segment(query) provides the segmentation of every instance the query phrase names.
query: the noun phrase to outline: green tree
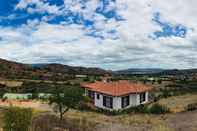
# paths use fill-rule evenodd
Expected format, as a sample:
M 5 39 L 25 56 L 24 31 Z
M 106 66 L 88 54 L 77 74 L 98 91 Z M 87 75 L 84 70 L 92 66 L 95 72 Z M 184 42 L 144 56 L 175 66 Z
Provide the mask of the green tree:
M 32 111 L 31 109 L 23 108 L 13 107 L 9 107 L 6 111 L 4 115 L 4 125 L 3 130 L 6 131 L 28 131 L 28 129 L 31 123 L 32 117 Z
M 158 82 L 158 84 L 162 84 L 162 80 L 160 79 L 156 82 Z
M 61 91 L 60 89 L 57 89 L 55 93 L 51 95 L 51 97 L 49 99 L 49 104 L 54 106 L 54 111 L 59 113 L 60 119 L 62 122 L 63 116 L 70 108 L 76 108 L 76 106 L 80 104 L 80 102 L 84 99 L 83 94 L 83 90 L 78 87 L 67 87 L 63 90 L 65 91 Z
M 150 107 L 149 112 L 155 114 L 160 114 L 169 113 L 170 111 L 166 106 L 162 105 L 155 103 L 157 104 L 154 104 Z

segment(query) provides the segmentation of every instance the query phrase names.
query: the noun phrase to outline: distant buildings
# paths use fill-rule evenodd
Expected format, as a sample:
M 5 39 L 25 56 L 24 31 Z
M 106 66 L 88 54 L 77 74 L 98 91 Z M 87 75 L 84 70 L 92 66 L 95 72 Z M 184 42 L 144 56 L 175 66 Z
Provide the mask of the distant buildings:
M 87 75 L 75 75 L 76 78 L 87 78 Z

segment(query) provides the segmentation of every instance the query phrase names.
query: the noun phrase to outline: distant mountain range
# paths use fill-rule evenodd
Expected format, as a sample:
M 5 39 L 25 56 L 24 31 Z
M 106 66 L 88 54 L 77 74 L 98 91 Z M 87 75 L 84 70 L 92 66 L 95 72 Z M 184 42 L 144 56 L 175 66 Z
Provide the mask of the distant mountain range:
M 172 69 L 171 70 L 156 68 L 146 68 L 142 69 L 134 68 L 124 70 L 116 71 L 110 71 L 99 68 L 95 68 L 77 67 L 60 64 L 24 64 L 10 61 L 2 59 L 0 59 L 0 78 L 21 79 L 46 79 L 48 80 L 56 78 L 60 80 L 63 80 L 71 78 L 76 75 L 103 75 L 107 74 L 122 75 L 136 75 L 134 74 L 141 75 L 153 74 L 162 75 L 184 75 L 197 74 L 197 69 L 186 69 L 182 70 Z
M 132 69 L 128 69 L 116 71 L 114 72 L 115 74 L 130 75 L 141 75 L 151 74 L 166 75 L 188 75 L 193 73 L 197 73 L 197 69 L 169 69 L 153 68 L 145 68 L 141 69 L 131 68 Z
M 103 69 L 99 68 L 93 68 L 79 67 L 75 67 L 66 65 L 58 64 L 24 64 L 10 61 L 2 59 L 0 59 L 0 78 L 28 78 L 41 79 L 39 78 L 47 79 L 51 79 L 58 76 L 58 78 L 64 79 L 63 78 L 72 76 L 77 75 L 98 75 L 111 74 L 111 71 L 107 71 Z
M 164 71 L 164 69 L 156 68 L 141 68 L 143 69 L 137 68 L 132 68 L 123 70 L 115 71 L 116 74 L 126 74 L 124 75 L 133 74 L 151 74 L 160 73 Z

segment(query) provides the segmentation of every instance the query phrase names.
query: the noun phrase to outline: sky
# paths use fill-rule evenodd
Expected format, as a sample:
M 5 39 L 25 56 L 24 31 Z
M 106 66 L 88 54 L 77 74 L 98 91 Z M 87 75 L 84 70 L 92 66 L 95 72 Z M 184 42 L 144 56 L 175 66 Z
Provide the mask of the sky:
M 58 63 L 75 66 L 100 67 L 105 69 L 116 70 L 130 68 L 164 68 L 168 69 L 177 68 L 181 69 L 190 68 L 197 68 L 197 1 L 195 0 L 0 0 L 0 58 L 19 62 L 32 64 L 39 63 Z

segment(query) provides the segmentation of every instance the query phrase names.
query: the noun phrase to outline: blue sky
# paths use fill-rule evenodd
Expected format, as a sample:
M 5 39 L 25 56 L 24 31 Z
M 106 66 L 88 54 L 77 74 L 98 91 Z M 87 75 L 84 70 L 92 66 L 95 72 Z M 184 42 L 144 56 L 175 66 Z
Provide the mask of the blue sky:
M 197 65 L 196 59 L 197 55 L 196 50 L 197 35 L 196 31 L 197 25 L 195 21 L 197 21 L 197 10 L 195 6 L 197 2 L 193 0 L 189 2 L 185 0 L 168 0 L 164 1 L 150 0 L 66 0 L 0 0 L 0 58 L 26 63 L 59 63 L 77 66 L 100 67 L 114 70 L 128 68 L 149 68 L 153 67 L 162 68 L 195 68 Z

